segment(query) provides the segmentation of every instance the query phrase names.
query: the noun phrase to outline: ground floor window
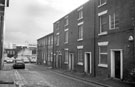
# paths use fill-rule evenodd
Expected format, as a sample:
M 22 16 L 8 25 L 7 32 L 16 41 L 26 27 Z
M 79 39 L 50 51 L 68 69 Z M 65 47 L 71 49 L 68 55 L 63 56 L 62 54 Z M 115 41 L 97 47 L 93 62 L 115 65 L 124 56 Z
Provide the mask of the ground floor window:
M 99 49 L 99 66 L 107 67 L 107 63 L 108 65 L 107 60 L 107 53 L 108 55 L 107 50 L 107 46 L 100 46 Z
M 83 50 L 82 49 L 78 49 L 78 64 L 81 65 L 83 64 Z

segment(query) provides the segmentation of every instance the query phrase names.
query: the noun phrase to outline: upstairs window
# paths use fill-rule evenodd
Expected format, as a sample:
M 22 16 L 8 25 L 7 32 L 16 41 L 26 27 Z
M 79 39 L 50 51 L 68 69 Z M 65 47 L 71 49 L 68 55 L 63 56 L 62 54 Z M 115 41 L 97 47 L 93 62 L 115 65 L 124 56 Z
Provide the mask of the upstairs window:
M 68 15 L 66 18 L 65 16 L 65 26 L 67 26 L 69 21 L 68 19 Z
M 78 27 L 78 31 L 79 35 L 78 37 L 79 41 L 81 39 L 83 39 L 83 26 L 81 25 L 79 26 Z
M 56 30 L 59 30 L 59 22 L 56 22 L 55 26 Z
M 66 29 L 65 32 L 65 43 L 68 43 L 68 29 Z
M 119 29 L 119 19 L 118 14 L 114 13 L 110 15 L 109 16 L 109 28 L 110 30 L 115 29 Z
M 107 10 L 100 13 L 98 13 L 99 19 L 99 23 L 100 35 L 103 34 L 107 34 L 108 26 L 108 20 L 107 11 Z
M 78 20 L 82 19 L 83 17 L 83 7 L 81 7 L 77 10 L 78 12 Z
M 59 46 L 59 33 L 57 33 L 56 38 L 56 45 Z
M 81 9 L 79 12 L 79 18 L 77 19 L 82 19 L 83 17 L 83 11 Z
M 101 6 L 107 3 L 107 0 L 98 0 L 98 5 Z

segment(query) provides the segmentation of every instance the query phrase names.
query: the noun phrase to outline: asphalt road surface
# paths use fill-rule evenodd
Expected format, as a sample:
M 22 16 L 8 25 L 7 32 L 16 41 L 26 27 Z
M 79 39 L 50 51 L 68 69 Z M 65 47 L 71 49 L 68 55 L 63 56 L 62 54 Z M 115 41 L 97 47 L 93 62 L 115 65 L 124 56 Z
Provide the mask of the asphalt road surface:
M 48 67 L 44 67 L 39 65 L 27 63 L 26 65 L 26 69 L 13 69 L 11 68 L 12 64 L 5 64 L 5 67 L 8 69 L 12 70 L 14 73 L 14 80 L 17 86 L 18 84 L 21 87 L 103 87 L 92 83 L 87 82 L 71 77 L 55 72 L 51 71 L 53 70 L 46 68 Z

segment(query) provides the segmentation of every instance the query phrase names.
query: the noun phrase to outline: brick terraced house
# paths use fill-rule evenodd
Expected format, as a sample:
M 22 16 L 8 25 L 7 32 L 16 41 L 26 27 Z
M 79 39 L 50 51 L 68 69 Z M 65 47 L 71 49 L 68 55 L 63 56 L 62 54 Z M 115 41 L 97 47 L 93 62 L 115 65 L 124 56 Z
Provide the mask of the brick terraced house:
M 99 76 L 109 77 L 121 79 L 126 79 L 130 73 L 135 67 L 134 52 L 134 31 L 135 5 L 134 7 L 135 1 L 133 0 L 96 0 L 96 16 L 97 14 L 96 23 L 96 38 L 97 44 L 95 44 L 96 46 L 96 56 L 95 56 L 97 64 L 95 65 L 97 66 L 96 71 L 96 75 Z M 134 68 L 133 67 L 134 65 Z
M 53 33 L 51 33 L 43 37 L 38 39 L 37 42 L 38 43 L 37 46 L 38 47 L 37 52 L 37 63 L 40 64 L 45 64 L 49 66 L 52 66 L 53 56 Z
M 53 34 L 54 38 L 53 43 L 53 68 L 57 68 L 66 69 L 66 70 L 80 72 L 85 73 L 91 76 L 100 76 L 106 78 L 115 78 L 123 80 L 129 80 L 127 79 L 134 77 L 131 75 L 135 74 L 135 50 L 134 52 L 135 47 L 135 43 L 134 38 L 135 34 L 135 1 L 133 0 L 90 0 L 58 20 L 53 24 Z M 41 61 L 44 61 L 42 50 L 44 41 L 42 41 L 42 37 L 41 39 L 38 39 L 38 50 L 40 57 Z
M 95 16 L 94 5 L 94 1 L 91 0 L 84 4 L 79 7 L 63 17 L 55 22 L 54 25 L 54 67 L 59 68 L 70 70 L 87 73 L 91 75 L 94 73 L 94 40 L 94 20 Z

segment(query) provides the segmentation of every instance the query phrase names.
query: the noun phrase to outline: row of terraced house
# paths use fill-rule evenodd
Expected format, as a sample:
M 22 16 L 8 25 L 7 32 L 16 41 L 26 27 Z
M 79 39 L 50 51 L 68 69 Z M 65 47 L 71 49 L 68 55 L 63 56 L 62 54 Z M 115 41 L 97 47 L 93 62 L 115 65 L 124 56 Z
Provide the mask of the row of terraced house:
M 68 14 L 56 21 L 53 25 L 53 33 L 50 34 L 38 39 L 38 63 L 43 64 L 51 65 L 54 68 L 58 68 L 65 69 L 71 71 L 79 72 L 88 74 L 88 76 L 100 76 L 106 78 L 117 78 L 122 80 L 127 79 L 135 73 L 135 66 L 134 51 L 135 45 L 134 41 L 135 31 L 135 1 L 133 0 L 89 0 L 89 1 L 82 5 L 77 8 Z M 51 43 L 51 47 L 50 48 L 48 47 L 50 43 Z M 50 39 L 45 39 L 51 37 L 49 36 L 53 37 Z

